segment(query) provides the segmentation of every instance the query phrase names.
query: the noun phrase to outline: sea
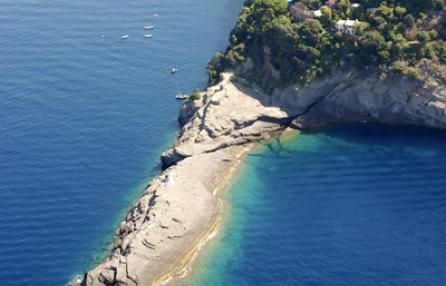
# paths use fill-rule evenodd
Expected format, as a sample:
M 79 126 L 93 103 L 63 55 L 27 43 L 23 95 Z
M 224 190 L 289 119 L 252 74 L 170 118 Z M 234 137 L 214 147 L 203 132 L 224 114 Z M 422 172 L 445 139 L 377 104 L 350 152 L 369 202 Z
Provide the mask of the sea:
M 360 285 L 365 286 L 387 285 L 392 286 L 446 286 L 446 133 L 439 131 L 399 126 L 369 125 L 347 125 L 343 126 L 330 126 L 319 130 L 294 134 L 283 140 L 264 143 L 249 154 L 243 163 L 243 168 L 224 195 L 226 203 L 226 216 L 217 236 L 205 247 L 193 266 L 189 277 L 177 284 L 183 286 L 207 285 L 220 286 L 226 285 L 249 286 L 257 285 L 342 286 Z
M 79 0 L 75 1 L 33 0 L 0 0 L 0 286 L 53 286 L 64 285 L 75 275 L 85 271 L 103 257 L 113 238 L 113 232 L 125 215 L 132 202 L 141 194 L 144 187 L 159 170 L 159 154 L 172 143 L 178 127 L 176 119 L 180 103 L 174 98 L 177 91 L 185 93 L 205 86 L 207 79 L 205 66 L 215 52 L 225 50 L 229 36 L 243 4 L 243 0 Z M 154 30 L 144 30 L 144 26 L 155 25 Z M 171 68 L 178 69 L 177 75 L 171 75 Z M 145 38 L 144 34 L 152 34 L 153 38 Z
M 0 286 L 63 286 L 74 276 L 87 270 L 105 256 L 113 238 L 113 232 L 150 179 L 159 172 L 159 154 L 172 143 L 178 128 L 176 117 L 180 103 L 174 99 L 176 91 L 189 92 L 206 84 L 205 66 L 214 52 L 224 50 L 242 4 L 242 0 L 143 0 L 120 1 L 90 0 L 66 1 L 0 0 Z M 443 132 L 419 128 L 376 125 L 344 125 L 303 132 L 282 140 L 263 143 L 246 156 L 240 172 L 224 193 L 226 211 L 220 230 L 199 255 L 189 276 L 178 284 L 186 286 L 256 285 L 400 285 L 441 286 L 446 280 L 446 136 Z M 155 25 L 154 30 L 143 30 L 145 25 Z M 170 73 L 172 68 L 179 69 L 175 76 Z

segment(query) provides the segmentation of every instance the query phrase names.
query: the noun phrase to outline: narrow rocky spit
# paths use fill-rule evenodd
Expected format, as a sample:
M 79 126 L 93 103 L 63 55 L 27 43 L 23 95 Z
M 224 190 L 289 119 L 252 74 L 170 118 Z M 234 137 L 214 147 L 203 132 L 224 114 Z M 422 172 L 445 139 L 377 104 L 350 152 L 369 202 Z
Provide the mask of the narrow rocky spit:
M 165 170 L 149 184 L 143 195 L 133 206 L 117 231 L 117 240 L 109 257 L 84 275 L 82 281 L 72 282 L 71 285 L 102 286 L 136 286 L 159 285 L 178 274 L 189 261 L 191 254 L 215 224 L 222 211 L 219 192 L 230 180 L 252 143 L 277 136 L 288 127 L 301 128 L 313 128 L 332 122 L 340 123 L 355 122 L 377 122 L 389 124 L 405 124 L 418 125 L 446 129 L 446 89 L 444 77 L 431 75 L 423 82 L 412 80 L 390 73 L 386 75 L 367 74 L 351 71 L 330 76 L 299 89 L 293 86 L 268 96 L 255 87 L 248 88 L 230 72 L 224 73 L 222 82 L 207 89 L 200 100 L 187 100 L 181 110 L 179 119 L 182 128 L 173 147 L 160 156 Z

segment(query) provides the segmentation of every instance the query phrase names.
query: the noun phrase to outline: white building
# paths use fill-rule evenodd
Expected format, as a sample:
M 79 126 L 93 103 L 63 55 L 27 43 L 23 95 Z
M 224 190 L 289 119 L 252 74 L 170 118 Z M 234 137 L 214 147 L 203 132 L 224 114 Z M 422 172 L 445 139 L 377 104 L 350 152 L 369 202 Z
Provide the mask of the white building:
M 313 10 L 315 11 L 311 11 L 312 15 L 317 18 L 319 18 L 323 15 L 322 14 L 321 10 Z
M 345 34 L 354 34 L 356 30 L 355 27 L 359 22 L 356 18 L 356 20 L 352 20 L 348 19 L 346 20 L 338 20 L 336 24 L 336 28 L 341 32 Z

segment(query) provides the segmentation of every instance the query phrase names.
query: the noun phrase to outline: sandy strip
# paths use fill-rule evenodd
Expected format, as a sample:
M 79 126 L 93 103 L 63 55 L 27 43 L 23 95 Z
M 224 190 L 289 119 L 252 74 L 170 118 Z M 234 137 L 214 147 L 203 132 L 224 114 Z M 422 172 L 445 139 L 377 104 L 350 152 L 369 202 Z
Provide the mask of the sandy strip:
M 170 285 L 175 285 L 175 283 L 184 278 L 193 270 L 193 265 L 200 252 L 209 240 L 215 237 L 220 229 L 224 214 L 224 204 L 222 198 L 219 197 L 218 210 L 216 214 L 212 218 L 211 222 L 203 233 L 197 237 L 197 240 L 185 254 L 179 258 L 172 268 L 168 269 L 166 272 L 149 284 L 149 286 Z M 235 173 L 240 170 L 243 160 L 248 153 L 259 147 L 259 144 L 250 143 L 236 148 L 239 148 L 234 155 L 237 159 L 225 170 L 221 170 L 224 172 L 221 176 L 223 179 L 213 187 L 213 195 L 217 196 L 229 186 L 231 182 L 235 177 Z M 280 135 L 278 140 L 285 142 L 294 138 L 300 134 L 300 131 L 292 128 L 286 128 Z
M 210 223 L 206 228 L 201 235 L 198 236 L 196 242 L 184 253 L 172 267 L 148 284 L 148 286 L 156 286 L 173 284 L 179 280 L 184 278 L 189 274 L 192 269 L 194 262 L 198 256 L 199 252 L 206 244 L 209 241 L 216 236 L 220 228 L 224 213 L 224 205 L 223 201 L 219 196 L 218 201 L 217 210 Z M 243 146 L 232 147 L 234 150 L 233 156 L 235 158 L 229 166 L 223 170 L 219 176 L 221 179 L 218 183 L 213 186 L 211 190 L 214 196 L 218 196 L 222 190 L 228 187 L 235 176 L 236 171 L 238 171 L 245 156 L 255 145 L 251 143 Z
M 156 285 L 165 285 L 186 275 L 199 251 L 218 230 L 222 220 L 223 206 L 219 193 L 222 189 L 226 188 L 239 168 L 245 154 L 253 147 L 253 143 L 270 138 L 283 130 L 282 122 L 289 117 L 287 113 L 276 107 L 264 106 L 257 96 L 267 100 L 266 94 L 247 95 L 230 81 L 229 74 L 221 84 L 224 88 L 217 92 L 211 92 L 205 103 L 195 114 L 182 129 L 173 147 L 163 154 L 163 158 L 168 158 L 176 163 L 152 180 L 139 200 L 135 202 L 117 231 L 118 239 L 109 257 L 85 274 L 83 283 L 72 283 L 71 286 L 98 286 L 124 284 L 131 286 Z

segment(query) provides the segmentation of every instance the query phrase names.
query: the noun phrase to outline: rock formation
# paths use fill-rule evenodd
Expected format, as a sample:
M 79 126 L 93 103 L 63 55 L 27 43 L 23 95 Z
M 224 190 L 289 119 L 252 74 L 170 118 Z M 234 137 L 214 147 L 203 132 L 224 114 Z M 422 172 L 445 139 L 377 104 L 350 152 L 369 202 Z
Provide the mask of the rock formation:
M 412 124 L 444 129 L 446 125 L 446 88 L 443 73 L 437 74 L 426 68 L 426 80 L 422 82 L 411 80 L 395 74 L 379 75 L 374 73 L 366 74 L 353 71 L 336 74 L 298 89 L 294 87 L 274 91 L 272 95 L 267 95 L 254 87 L 249 88 L 243 87 L 243 81 L 231 81 L 232 74 L 226 73 L 221 83 L 208 89 L 200 102 L 188 100 L 182 108 L 179 119 L 183 126 L 174 146 L 162 155 L 162 161 L 166 170 L 151 182 L 140 199 L 136 202 L 117 231 L 118 239 L 110 256 L 104 261 L 85 275 L 82 285 L 92 286 L 131 285 L 157 285 L 169 271 L 183 266 L 183 259 L 206 233 L 220 213 L 218 191 L 226 182 L 246 150 L 246 144 L 270 137 L 290 125 L 299 128 L 317 127 L 330 122 L 357 122 L 372 121 L 391 124 Z
M 282 122 L 289 122 L 289 116 L 278 108 L 265 106 L 260 99 L 268 98 L 259 92 L 259 98 L 248 96 L 231 83 L 228 75 L 222 84 L 208 89 L 201 102 L 187 101 L 182 109 L 180 120 L 188 120 L 177 139 L 174 147 L 163 155 L 163 161 L 167 169 L 151 182 L 140 199 L 135 203 L 116 233 L 117 240 L 109 257 L 95 268 L 86 273 L 82 282 L 73 281 L 70 285 L 103 286 L 144 285 L 160 283 L 171 270 L 181 271 L 185 257 L 209 231 L 209 226 L 213 224 L 220 214 L 218 190 L 223 187 L 230 177 L 235 167 L 246 150 L 246 143 L 270 136 L 275 131 L 283 129 Z

